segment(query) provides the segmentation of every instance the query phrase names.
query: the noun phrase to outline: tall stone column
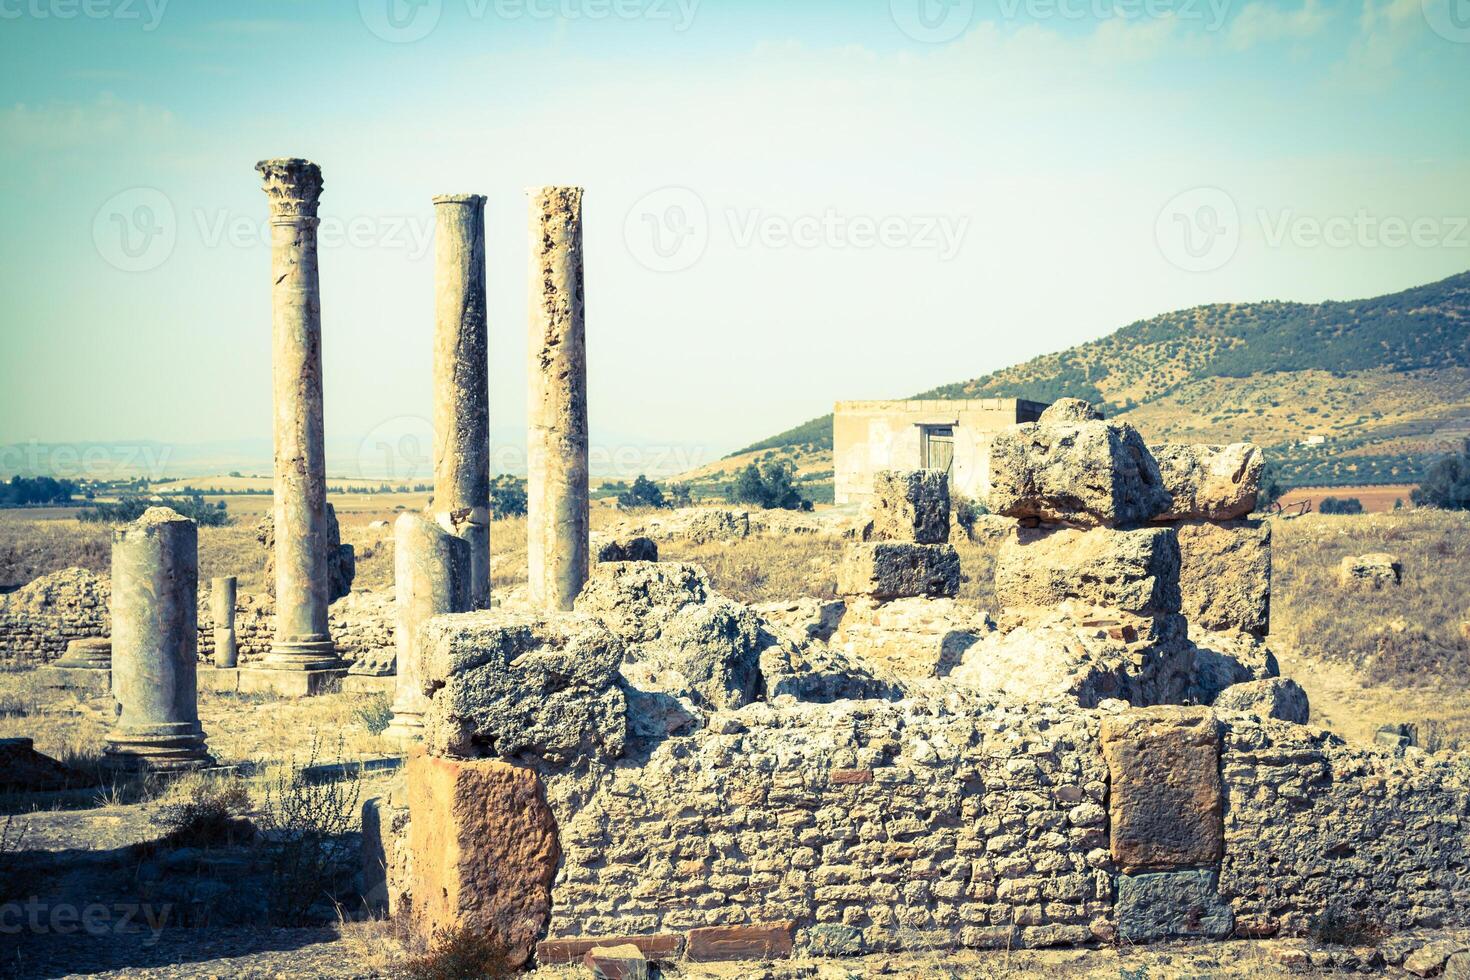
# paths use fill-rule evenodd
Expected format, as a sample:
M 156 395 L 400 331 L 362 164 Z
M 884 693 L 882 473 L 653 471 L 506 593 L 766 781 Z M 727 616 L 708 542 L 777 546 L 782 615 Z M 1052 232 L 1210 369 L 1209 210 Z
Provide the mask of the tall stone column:
M 528 574 L 530 601 L 545 610 L 569 610 L 587 578 L 589 559 L 588 454 L 582 236 L 582 187 L 543 187 L 530 190 L 531 283 L 529 329 L 528 496 Z
M 237 636 L 235 629 L 235 612 L 237 593 L 237 579 L 233 576 L 212 578 L 210 596 L 214 645 L 214 663 L 217 668 L 233 668 L 237 666 L 238 658 Z
M 323 181 L 318 166 L 302 159 L 276 159 L 257 164 L 271 208 L 274 408 L 274 496 L 276 629 L 271 651 L 264 659 L 263 667 L 302 670 L 340 667 L 328 626 L 329 587 L 326 558 L 328 534 L 326 506 L 320 336 L 320 305 L 317 254 L 317 208 Z
M 443 195 L 433 198 L 436 213 L 434 375 L 434 488 L 431 512 L 442 527 L 469 543 L 471 560 L 471 608 L 484 609 L 490 606 L 490 555 L 488 373 L 483 195 Z
M 472 556 L 470 543 L 423 515 L 405 512 L 395 522 L 395 563 L 397 676 L 392 721 L 384 733 L 389 738 L 415 742 L 422 739 L 423 714 L 429 703 L 422 689 L 422 660 L 419 641 L 421 626 L 435 615 L 471 609 Z
M 135 522 L 114 530 L 112 542 L 111 597 L 112 639 L 112 691 L 120 709 L 114 729 L 107 734 L 105 756 L 121 767 L 169 770 L 193 768 L 210 763 L 197 713 L 197 529 L 194 522 L 165 507 L 151 507 Z

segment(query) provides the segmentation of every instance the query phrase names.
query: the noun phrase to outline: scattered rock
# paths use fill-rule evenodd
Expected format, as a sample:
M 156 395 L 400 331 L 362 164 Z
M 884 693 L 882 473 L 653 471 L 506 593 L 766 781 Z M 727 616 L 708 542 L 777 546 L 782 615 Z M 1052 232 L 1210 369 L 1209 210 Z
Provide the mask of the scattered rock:
M 1341 561 L 1338 578 L 1340 586 L 1347 589 L 1380 590 L 1401 585 L 1402 567 L 1397 557 L 1386 553 L 1371 553 L 1359 556 L 1345 556 Z
M 1255 444 L 1238 443 L 1227 445 L 1170 444 L 1153 446 L 1151 450 L 1157 462 L 1164 486 L 1172 501 L 1167 510 L 1155 519 L 1163 520 L 1198 519 L 1224 521 L 1248 515 L 1256 506 L 1261 475 L 1264 467 L 1264 455 Z
M 1407 956 L 1402 963 L 1405 971 L 1419 977 L 1429 977 L 1436 976 L 1446 969 L 1449 959 L 1457 954 L 1461 954 L 1470 949 L 1466 943 L 1453 940 L 1439 940 L 1428 944 Z
M 1235 684 L 1223 690 L 1213 702 L 1213 707 L 1220 712 L 1245 713 L 1305 725 L 1309 718 L 1309 704 L 1306 692 L 1293 680 L 1278 677 Z
M 1063 397 L 1054 402 L 1039 415 L 1037 425 L 1073 424 L 1082 422 L 1103 420 L 1104 416 L 1101 410 L 1085 400 L 1068 397 Z
M 659 560 L 658 546 L 650 537 L 638 536 L 623 540 L 610 540 L 600 547 L 597 554 L 597 562 L 655 562 Z
M 1276 657 L 1262 640 L 1243 632 L 1213 633 L 1198 629 L 1191 623 L 1190 638 L 1194 645 L 1194 674 L 1189 693 L 1190 699 L 1197 704 L 1211 704 L 1224 689 L 1237 684 L 1277 677 L 1280 672 Z
M 706 603 L 712 591 L 706 572 L 697 565 L 673 562 L 608 562 L 595 565 L 590 578 L 575 602 L 575 611 L 598 617 L 627 644 L 637 644 L 657 639 L 666 624 L 685 606 Z
M 597 946 L 587 951 L 582 962 L 591 972 L 595 980 L 647 980 L 650 976 L 649 963 L 637 945 L 623 944 L 615 946 Z

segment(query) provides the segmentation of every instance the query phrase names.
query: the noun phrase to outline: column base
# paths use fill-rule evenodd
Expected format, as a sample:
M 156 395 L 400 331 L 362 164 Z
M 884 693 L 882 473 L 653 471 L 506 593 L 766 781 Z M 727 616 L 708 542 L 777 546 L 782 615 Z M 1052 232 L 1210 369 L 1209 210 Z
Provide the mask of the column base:
M 58 663 L 46 667 L 38 668 L 36 674 L 39 681 L 45 687 L 77 690 L 95 694 L 109 694 L 111 689 L 111 670 L 103 668 L 70 666 Z
M 422 742 L 424 737 L 424 727 L 422 714 L 408 714 L 395 711 L 389 726 L 381 733 L 382 737 L 390 741 L 405 744 Z
M 275 640 L 269 653 L 265 656 L 257 669 L 268 670 L 330 670 L 344 667 L 344 663 L 337 655 L 335 646 L 330 637 L 322 635 L 283 638 Z
M 104 760 L 114 768 L 133 771 L 182 771 L 212 766 L 214 761 L 207 751 L 204 733 L 198 722 L 189 722 L 151 726 L 138 726 L 109 732 L 105 737 Z
M 341 690 L 347 672 L 345 668 L 327 669 L 286 669 L 262 663 L 258 666 L 239 668 L 236 672 L 238 679 L 238 693 L 261 693 L 289 697 L 305 697 L 336 693 Z

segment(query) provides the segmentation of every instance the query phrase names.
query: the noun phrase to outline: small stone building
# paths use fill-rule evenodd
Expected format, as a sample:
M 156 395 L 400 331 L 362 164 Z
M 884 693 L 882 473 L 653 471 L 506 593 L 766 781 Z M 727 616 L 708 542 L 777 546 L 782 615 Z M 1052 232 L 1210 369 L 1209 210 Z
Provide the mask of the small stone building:
M 870 495 L 874 474 L 880 470 L 940 469 L 949 472 L 952 492 L 972 498 L 983 498 L 989 487 L 989 445 L 994 435 L 1008 426 L 1037 420 L 1047 404 L 1017 399 L 987 398 L 962 400 L 930 399 L 837 402 L 833 422 L 835 503 L 840 504 L 863 502 Z

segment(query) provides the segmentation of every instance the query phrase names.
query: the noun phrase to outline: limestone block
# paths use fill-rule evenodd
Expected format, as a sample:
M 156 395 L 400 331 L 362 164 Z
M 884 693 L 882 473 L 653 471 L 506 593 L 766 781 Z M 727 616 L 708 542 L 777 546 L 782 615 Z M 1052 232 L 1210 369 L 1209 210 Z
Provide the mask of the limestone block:
M 915 542 L 927 544 L 943 544 L 949 541 L 950 515 L 950 500 L 948 476 L 943 470 L 881 470 L 874 474 L 871 507 L 872 528 L 865 540 Z
M 599 549 L 597 556 L 597 562 L 655 562 L 659 561 L 657 544 L 651 538 L 644 536 L 638 536 L 627 539 L 606 541 Z
M 767 960 L 789 957 L 793 949 L 796 922 L 789 921 L 697 928 L 689 931 L 686 957 L 693 962 L 706 962 L 736 960 Z
M 1246 713 L 1299 724 L 1307 724 L 1310 712 L 1308 698 L 1305 691 L 1293 680 L 1278 677 L 1235 684 L 1222 691 L 1213 702 L 1214 710 L 1223 713 Z
M 888 600 L 859 596 L 848 601 L 829 645 L 832 650 L 842 651 L 854 665 L 870 665 L 875 672 L 900 678 L 925 678 L 945 676 L 961 661 L 966 651 L 993 629 L 983 611 L 951 598 L 908 597 Z
M 1110 773 L 1111 852 L 1114 861 L 1126 872 L 1208 865 L 1218 862 L 1223 851 L 1222 791 L 1219 768 L 1221 731 L 1214 715 L 1208 708 L 1157 706 L 1103 716 L 1101 723 L 1102 751 Z
M 658 640 L 641 654 L 640 661 L 678 675 L 682 682 L 675 685 L 685 690 L 668 690 L 674 694 L 688 694 L 700 708 L 735 710 L 755 700 L 761 690 L 760 651 L 775 640 L 762 627 L 759 617 L 746 607 L 725 597 L 715 597 L 709 603 L 687 605 L 669 621 Z
M 949 673 L 950 681 L 968 688 L 1032 700 L 1068 698 L 1089 709 L 1111 698 L 1139 706 L 1181 701 L 1193 674 L 1193 649 L 1187 639 L 1187 623 L 1178 615 L 1143 617 L 1120 612 L 1089 619 L 1089 610 L 1068 604 L 1054 610 L 1023 609 L 1020 619 L 1002 618 L 999 631 L 982 637 L 964 652 L 960 664 Z
M 875 676 L 865 663 L 853 658 L 840 647 L 816 643 L 804 648 L 785 642 L 777 642 L 763 649 L 759 661 L 767 700 L 788 696 L 802 702 L 829 703 L 840 700 L 895 699 L 901 696 L 901 688 L 894 682 Z
M 1066 397 L 1057 400 L 1042 412 L 1038 419 L 1038 425 L 1071 424 L 1104 419 L 1103 413 L 1091 403 L 1081 399 Z
M 595 565 L 592 576 L 576 600 L 575 608 L 577 612 L 599 617 L 628 645 L 656 639 L 669 620 L 687 605 L 704 603 L 710 597 L 711 590 L 707 574 L 697 565 L 673 562 L 610 562 Z
M 748 512 L 722 509 L 696 509 L 689 514 L 680 535 L 697 544 L 718 541 L 743 539 L 751 534 L 751 520 Z
M 1150 942 L 1179 937 L 1223 939 L 1230 935 L 1234 927 L 1234 916 L 1230 904 L 1219 897 L 1217 873 L 1210 868 L 1119 876 L 1116 909 L 1119 936 L 1127 942 Z
M 1350 590 L 1369 590 L 1374 591 L 1396 587 L 1401 584 L 1402 566 L 1397 557 L 1386 553 L 1372 553 L 1359 556 L 1345 556 L 1340 562 L 1338 579 L 1340 587 Z
M 948 544 L 926 545 L 895 542 L 856 543 L 848 546 L 838 567 L 837 593 L 846 596 L 864 595 L 882 599 L 924 595 L 934 597 L 957 596 L 960 582 L 959 554 Z
M 422 629 L 421 680 L 430 699 L 424 717 L 426 750 L 432 754 L 459 757 L 540 758 L 553 763 L 568 763 L 587 756 L 614 758 L 622 753 L 627 736 L 626 699 L 618 682 L 624 644 L 598 618 L 574 613 L 538 614 L 498 610 L 436 616 Z
M 1226 688 L 1249 681 L 1265 680 L 1279 676 L 1279 666 L 1275 656 L 1263 641 L 1247 633 L 1238 632 L 1214 633 L 1198 629 L 1191 623 L 1189 636 L 1194 644 L 1194 674 L 1190 690 L 1190 700 L 1199 704 L 1210 704 Z
M 1150 447 L 1172 502 L 1158 520 L 1201 519 L 1220 521 L 1243 517 L 1255 509 L 1265 457 L 1258 447 L 1248 442 L 1225 445 L 1167 444 Z
M 1406 972 L 1419 977 L 1431 977 L 1442 973 L 1449 976 L 1448 965 L 1452 957 L 1463 954 L 1470 949 L 1466 942 L 1455 939 L 1444 939 L 1426 944 L 1404 958 L 1403 967 Z
M 638 936 L 568 937 L 551 938 L 540 942 L 537 947 L 537 960 L 541 966 L 580 963 L 588 951 L 600 947 L 631 945 L 640 950 L 646 959 L 656 961 L 670 961 L 677 960 L 683 948 L 683 936 L 673 933 L 661 933 Z
M 364 801 L 362 808 L 362 856 L 363 896 L 370 906 L 391 916 L 411 907 L 412 855 L 408 840 L 409 814 L 406 783 L 401 773 L 388 793 Z
M 637 945 L 632 943 L 613 946 L 597 946 L 587 951 L 583 958 L 583 965 L 591 971 L 593 980 L 648 980 L 650 973 L 649 963 Z
M 1166 510 L 1170 501 L 1156 463 L 1138 432 L 1125 422 L 1091 421 L 1043 426 L 1032 422 L 1010 427 L 997 434 L 990 448 L 990 511 L 1008 517 L 1031 518 L 1086 527 L 1144 523 Z
M 536 773 L 527 768 L 490 760 L 465 761 L 421 755 L 410 758 L 407 768 L 413 929 L 424 940 L 464 931 L 486 935 L 507 948 L 509 965 L 518 966 L 528 960 L 549 919 L 551 910 L 550 889 L 561 855 L 555 820 Z
M 1003 543 L 997 555 L 994 586 L 997 600 L 1004 606 L 1051 607 L 1070 599 L 1102 609 L 1117 609 L 1144 615 L 1180 611 L 1180 547 L 1171 528 L 1148 528 L 1126 531 L 1101 528 L 1091 530 L 1019 528 L 1017 534 Z
M 1218 524 L 1205 521 L 1185 521 L 1175 525 L 1181 562 L 1180 575 L 1181 609 L 1194 625 L 1212 632 L 1242 631 L 1256 637 L 1263 637 L 1268 634 L 1272 575 L 1271 528 L 1266 522 L 1238 521 Z

